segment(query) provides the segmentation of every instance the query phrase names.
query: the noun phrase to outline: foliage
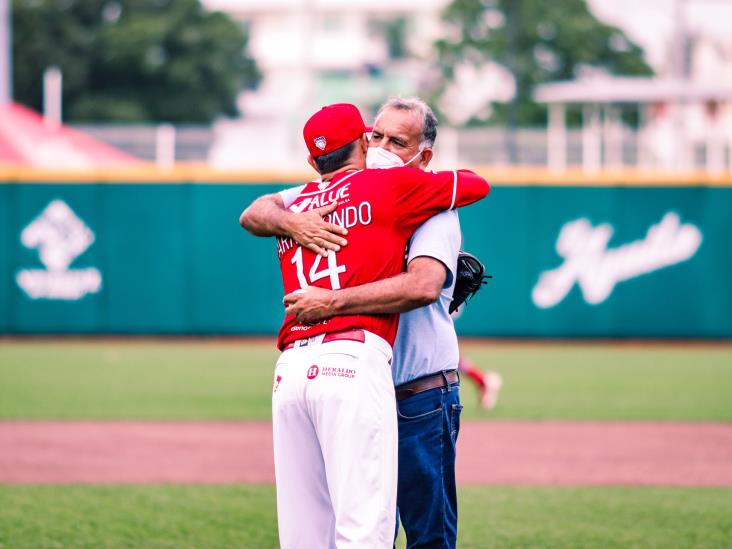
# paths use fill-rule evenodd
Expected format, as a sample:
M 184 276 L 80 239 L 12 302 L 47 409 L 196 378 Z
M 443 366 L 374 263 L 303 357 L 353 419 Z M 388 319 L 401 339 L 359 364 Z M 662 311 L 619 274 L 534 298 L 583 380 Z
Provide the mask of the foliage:
M 232 116 L 237 115 L 236 97 L 242 89 L 256 86 L 260 78 L 255 62 L 246 53 L 247 35 L 240 26 L 223 13 L 206 11 L 197 0 L 14 0 L 12 7 L 15 99 L 39 110 L 42 103 L 42 72 L 54 64 L 62 69 L 65 118 L 72 121 L 160 121 L 205 123 L 222 114 Z
M 407 17 L 402 16 L 385 19 L 380 18 L 370 21 L 373 32 L 381 36 L 387 45 L 388 54 L 390 59 L 403 59 L 408 55 L 406 43 L 408 27 Z
M 436 43 L 439 63 L 445 81 L 451 81 L 459 64 L 466 62 L 479 66 L 491 61 L 500 64 L 512 73 L 516 88 L 512 105 L 495 105 L 494 122 L 535 126 L 545 123 L 546 109 L 532 101 L 533 88 L 538 84 L 552 81 L 573 79 L 588 71 L 602 71 L 614 74 L 646 76 L 652 74 L 652 70 L 644 60 L 642 49 L 634 43 L 618 28 L 601 22 L 590 12 L 585 0 L 555 0 L 548 2 L 537 0 L 453 0 L 443 14 L 447 36 Z

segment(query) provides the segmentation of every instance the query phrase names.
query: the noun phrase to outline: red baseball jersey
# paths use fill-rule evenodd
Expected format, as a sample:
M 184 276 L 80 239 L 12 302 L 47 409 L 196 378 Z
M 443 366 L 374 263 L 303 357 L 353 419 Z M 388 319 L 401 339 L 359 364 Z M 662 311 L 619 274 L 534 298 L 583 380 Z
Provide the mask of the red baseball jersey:
M 294 212 L 303 212 L 338 201 L 338 208 L 326 217 L 326 221 L 348 228 L 348 245 L 324 258 L 298 245 L 293 239 L 278 237 L 277 244 L 285 294 L 311 285 L 333 290 L 360 285 L 396 275 L 404 271 L 406 244 L 416 228 L 433 215 L 442 211 L 470 204 L 485 197 L 489 191 L 489 184 L 471 171 L 428 172 L 408 167 L 399 168 L 367 170 L 337 174 L 330 182 L 310 182 L 288 209 Z M 278 336 L 278 347 L 282 349 L 292 341 L 324 333 L 361 328 L 377 334 L 393 345 L 398 325 L 398 314 L 337 316 L 314 325 L 300 324 L 293 315 L 286 315 Z

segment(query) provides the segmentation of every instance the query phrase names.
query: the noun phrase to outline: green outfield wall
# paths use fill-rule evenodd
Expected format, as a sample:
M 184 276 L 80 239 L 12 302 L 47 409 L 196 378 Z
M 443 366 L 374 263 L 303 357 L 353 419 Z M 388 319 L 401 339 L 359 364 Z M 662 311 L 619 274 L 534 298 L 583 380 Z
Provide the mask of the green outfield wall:
M 0 334 L 274 334 L 282 318 L 282 292 L 274 240 L 250 237 L 238 225 L 238 214 L 257 196 L 284 188 L 284 184 L 0 183 Z M 496 186 L 487 200 L 460 212 L 465 248 L 481 257 L 494 279 L 467 307 L 456 324 L 460 334 L 474 336 L 563 337 L 675 337 L 732 338 L 732 246 L 732 187 L 699 185 L 647 186 Z

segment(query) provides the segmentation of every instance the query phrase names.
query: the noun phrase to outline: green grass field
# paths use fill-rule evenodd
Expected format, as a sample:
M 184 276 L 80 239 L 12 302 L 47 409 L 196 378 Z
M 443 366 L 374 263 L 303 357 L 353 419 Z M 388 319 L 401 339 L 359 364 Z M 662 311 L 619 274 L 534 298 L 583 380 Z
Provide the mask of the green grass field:
M 274 489 L 268 486 L 82 486 L 9 487 L 0 487 L 0 499 L 3 503 L 0 519 L 0 548 L 28 549 L 74 548 L 78 549 L 123 548 L 230 548 L 265 549 L 277 547 Z M 618 488 L 491 488 L 462 488 L 460 496 L 459 548 L 469 549 L 504 548 L 659 548 L 688 547 L 714 549 L 728 547 L 732 534 L 732 499 L 725 489 Z
M 270 419 L 271 372 L 277 353 L 271 346 L 240 341 L 53 342 L 28 340 L 0 342 L 0 419 Z M 506 380 L 498 408 L 490 415 L 480 411 L 468 382 L 462 391 L 466 418 L 527 419 L 732 421 L 732 346 L 650 346 L 499 344 L 469 343 L 463 349 L 477 364 L 500 371 Z M 269 486 L 0 486 L 0 548 L 268 548 L 277 546 L 274 489 Z M 460 487 L 460 548 L 605 548 L 732 547 L 732 490 L 728 488 L 570 487 Z
M 89 343 L 7 342 L 0 344 L 0 418 L 27 419 L 269 419 L 272 372 L 277 353 L 271 345 L 231 341 L 227 343 L 174 341 L 166 342 L 93 342 Z M 571 345 L 470 345 L 463 346 L 464 352 L 482 367 L 499 371 L 505 380 L 497 410 L 487 415 L 475 406 L 474 388 L 464 381 L 463 394 L 466 418 L 531 419 L 732 421 L 732 347 Z

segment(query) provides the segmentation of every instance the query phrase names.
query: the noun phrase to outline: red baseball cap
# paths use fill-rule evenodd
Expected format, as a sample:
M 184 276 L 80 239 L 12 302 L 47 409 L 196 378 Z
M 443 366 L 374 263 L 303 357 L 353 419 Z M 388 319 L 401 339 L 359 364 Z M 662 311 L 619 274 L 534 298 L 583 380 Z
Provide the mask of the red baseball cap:
M 351 104 L 341 103 L 323 107 L 308 119 L 303 130 L 303 134 L 308 150 L 314 158 L 334 151 L 361 137 L 367 130 L 358 108 Z

